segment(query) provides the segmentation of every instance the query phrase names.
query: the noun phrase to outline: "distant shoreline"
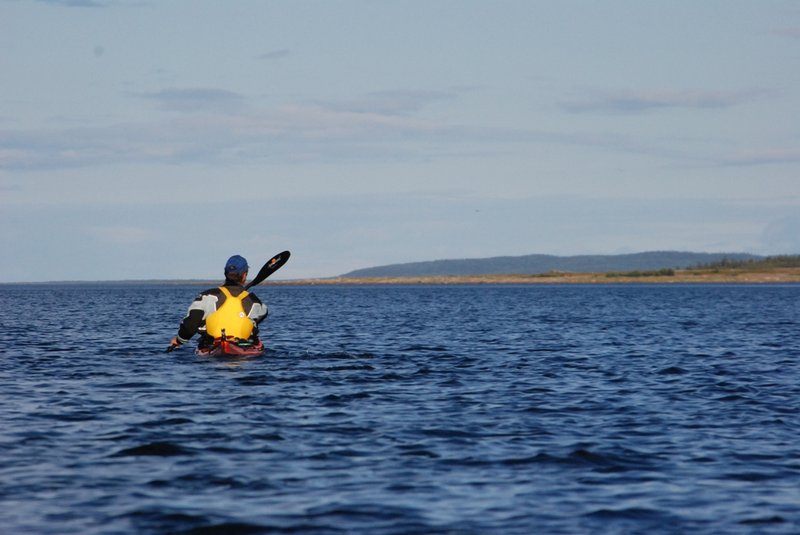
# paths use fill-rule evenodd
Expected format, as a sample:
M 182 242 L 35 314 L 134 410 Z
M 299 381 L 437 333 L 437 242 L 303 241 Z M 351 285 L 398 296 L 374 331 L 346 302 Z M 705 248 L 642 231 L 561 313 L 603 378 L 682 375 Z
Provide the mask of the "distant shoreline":
M 354 278 L 339 277 L 265 281 L 262 285 L 294 286 L 315 285 L 319 286 L 328 285 L 354 286 L 373 285 L 498 285 L 521 284 L 731 284 L 773 284 L 800 283 L 800 268 L 776 268 L 765 270 L 728 269 L 722 270 L 694 269 L 676 270 L 670 275 L 632 272 L 628 273 L 567 273 L 437 276 L 372 277 Z M 104 284 L 127 285 L 196 286 L 211 287 L 220 284 L 220 280 L 188 279 L 190 280 L 130 280 L 86 281 L 10 282 L 0 284 L 0 286 L 11 286 L 34 285 L 40 286 L 57 285 L 83 285 Z
M 349 278 L 309 279 L 286 281 L 273 281 L 273 284 L 290 285 L 435 285 L 516 284 L 685 284 L 690 283 L 721 284 L 732 283 L 755 284 L 800 283 L 800 268 L 781 268 L 765 271 L 727 270 L 723 271 L 703 270 L 675 270 L 674 275 L 631 275 L 611 273 L 568 273 L 450 276 L 426 276 Z

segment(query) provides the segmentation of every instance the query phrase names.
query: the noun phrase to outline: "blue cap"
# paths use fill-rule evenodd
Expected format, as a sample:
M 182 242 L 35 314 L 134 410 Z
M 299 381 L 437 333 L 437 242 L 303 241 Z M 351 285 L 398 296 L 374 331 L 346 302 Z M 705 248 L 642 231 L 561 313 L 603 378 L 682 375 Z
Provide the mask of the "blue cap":
M 239 255 L 234 255 L 227 260 L 224 271 L 226 276 L 234 274 L 240 275 L 248 271 L 249 267 L 247 263 L 246 259 Z

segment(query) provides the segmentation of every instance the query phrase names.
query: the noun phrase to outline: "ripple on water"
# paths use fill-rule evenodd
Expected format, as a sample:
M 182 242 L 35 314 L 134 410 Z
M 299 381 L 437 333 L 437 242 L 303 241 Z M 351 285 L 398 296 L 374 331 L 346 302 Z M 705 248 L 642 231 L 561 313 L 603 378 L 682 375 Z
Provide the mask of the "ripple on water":
M 153 442 L 137 446 L 123 449 L 113 454 L 113 457 L 151 456 L 162 457 L 166 457 L 188 455 L 194 454 L 190 449 L 170 442 Z

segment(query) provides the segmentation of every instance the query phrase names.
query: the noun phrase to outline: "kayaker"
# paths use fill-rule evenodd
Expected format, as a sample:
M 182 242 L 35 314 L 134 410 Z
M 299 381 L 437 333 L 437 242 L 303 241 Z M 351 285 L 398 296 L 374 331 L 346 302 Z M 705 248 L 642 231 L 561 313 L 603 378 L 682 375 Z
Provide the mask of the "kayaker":
M 239 255 L 229 257 L 224 269 L 225 282 L 222 286 L 203 291 L 190 305 L 186 316 L 180 325 L 178 333 L 170 342 L 171 347 L 176 348 L 185 343 L 196 333 L 202 333 L 197 348 L 209 347 L 217 339 L 224 337 L 234 342 L 242 341 L 248 344 L 258 344 L 258 325 L 268 316 L 268 307 L 254 294 L 243 289 L 249 269 L 246 259 Z

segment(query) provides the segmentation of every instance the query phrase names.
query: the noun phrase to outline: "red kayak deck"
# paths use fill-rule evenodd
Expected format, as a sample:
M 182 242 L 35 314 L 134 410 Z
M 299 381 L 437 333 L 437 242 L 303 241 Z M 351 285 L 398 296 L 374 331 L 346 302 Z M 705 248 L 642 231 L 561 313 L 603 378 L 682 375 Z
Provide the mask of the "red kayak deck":
M 196 354 L 201 356 L 216 357 L 255 357 L 264 354 L 264 344 L 260 341 L 254 345 L 250 344 L 246 345 L 239 345 L 231 341 L 216 341 L 213 345 L 202 348 L 197 348 Z

